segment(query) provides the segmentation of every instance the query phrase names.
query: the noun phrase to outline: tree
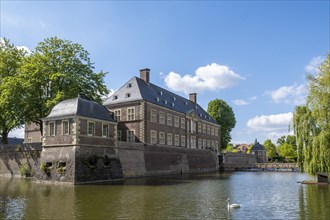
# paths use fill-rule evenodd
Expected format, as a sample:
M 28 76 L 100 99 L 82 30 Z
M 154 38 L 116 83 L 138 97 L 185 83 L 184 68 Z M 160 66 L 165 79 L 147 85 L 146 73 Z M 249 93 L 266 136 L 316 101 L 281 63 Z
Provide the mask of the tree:
M 272 143 L 273 142 L 269 139 L 265 140 L 265 141 L 263 145 L 267 151 L 267 156 L 271 158 L 272 159 L 274 159 L 276 156 L 276 145 Z
M 286 144 L 286 138 L 284 134 L 283 137 L 282 135 L 279 139 L 278 137 L 277 144 L 278 146 L 283 145 L 285 142 Z
M 329 53 L 324 62 L 320 65 L 318 74 L 314 76 L 309 74 L 307 77 L 309 85 L 309 94 L 305 105 L 296 107 L 293 118 L 294 130 L 297 142 L 298 162 L 300 168 L 304 169 L 307 173 L 314 174 L 318 172 L 323 172 L 330 173 L 330 55 Z
M 22 93 L 21 85 L 17 83 L 16 78 L 18 74 L 18 71 L 23 61 L 26 54 L 26 51 L 22 49 L 18 49 L 15 45 L 10 43 L 9 39 L 5 39 L 0 42 L 0 113 L 0 130 L 2 139 L 2 143 L 8 144 L 8 135 L 11 130 L 23 124 L 24 120 L 24 115 L 22 109 L 21 103 Z
M 220 131 L 221 129 L 220 138 L 220 146 L 223 150 L 224 149 L 226 148 L 228 143 L 231 141 L 231 137 L 230 133 L 233 128 L 235 127 L 236 123 L 236 121 L 234 113 L 231 107 L 224 101 L 220 99 L 216 99 L 214 100 L 209 102 L 207 111 L 212 118 L 221 126 Z
M 291 144 L 285 143 L 279 146 L 279 155 L 284 158 L 288 159 L 292 159 L 290 160 L 297 158 L 297 153 L 293 146 Z
M 88 99 L 100 102 L 101 96 L 107 94 L 108 92 L 103 79 L 106 73 L 103 72 L 93 73 L 94 67 L 90 60 L 88 52 L 79 44 L 67 40 L 63 40 L 56 37 L 46 39 L 38 44 L 36 48 L 28 58 L 21 69 L 19 80 L 23 85 L 25 91 L 24 104 L 25 108 L 26 122 L 32 122 L 39 125 L 42 133 L 42 123 L 41 119 L 49 114 L 54 105 L 63 100 L 76 97 L 80 93 L 84 93 Z

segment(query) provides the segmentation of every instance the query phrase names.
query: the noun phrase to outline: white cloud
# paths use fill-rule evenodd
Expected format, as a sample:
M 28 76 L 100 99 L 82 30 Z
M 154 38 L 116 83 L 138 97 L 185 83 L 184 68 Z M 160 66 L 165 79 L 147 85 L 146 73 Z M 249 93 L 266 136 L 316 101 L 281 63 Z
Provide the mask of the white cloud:
M 8 135 L 9 137 L 16 138 L 14 137 L 19 138 L 24 138 L 24 126 L 21 128 L 17 128 L 11 131 Z
M 266 115 L 256 116 L 253 118 L 248 120 L 247 125 L 250 128 L 257 131 L 271 131 L 288 130 L 289 124 L 290 124 L 292 120 L 293 115 L 292 111 L 287 113 L 272 115 Z
M 244 105 L 248 105 L 250 103 L 242 99 L 235 99 L 237 100 L 233 100 L 233 103 L 236 105 L 240 106 Z
M 28 47 L 24 46 L 16 46 L 17 49 L 26 51 L 29 55 L 31 52 Z M 5 39 L 0 38 L 0 44 L 3 45 L 5 41 L 3 40 Z M 10 44 L 12 44 L 11 41 Z
M 316 75 L 319 71 L 318 67 L 319 67 L 321 63 L 325 60 L 325 57 L 320 56 L 316 57 L 312 58 L 312 59 L 309 63 L 304 69 L 306 73 L 312 74 Z
M 295 85 L 287 86 L 283 86 L 275 90 L 266 92 L 266 95 L 269 95 L 274 102 L 277 103 L 283 103 L 296 105 L 300 105 L 305 103 L 307 89 L 305 84 L 299 84 L 301 85 L 293 84 Z
M 256 100 L 257 98 L 257 96 L 253 96 L 248 99 L 252 100 Z
M 191 75 L 187 74 L 183 76 L 179 74 L 174 72 L 170 72 L 169 74 L 165 75 L 165 82 L 167 86 L 171 89 L 175 91 L 181 91 L 187 94 L 193 92 L 197 92 L 205 90 L 210 90 L 214 91 L 215 90 L 229 88 L 237 84 L 237 83 L 245 78 L 237 74 L 228 67 L 213 63 L 212 64 L 200 67 L 195 71 L 195 75 Z

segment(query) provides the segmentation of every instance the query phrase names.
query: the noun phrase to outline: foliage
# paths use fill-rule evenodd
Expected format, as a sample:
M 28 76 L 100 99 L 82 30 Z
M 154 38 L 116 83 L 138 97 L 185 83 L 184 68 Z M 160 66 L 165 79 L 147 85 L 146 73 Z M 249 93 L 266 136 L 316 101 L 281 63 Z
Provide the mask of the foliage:
M 37 123 L 42 131 L 42 126 L 41 119 L 47 116 L 52 108 L 59 102 L 63 100 L 76 97 L 80 93 L 84 93 L 88 99 L 101 102 L 101 96 L 108 93 L 103 80 L 105 72 L 93 73 L 94 67 L 90 60 L 88 52 L 80 45 L 67 40 L 63 40 L 56 37 L 52 37 L 40 42 L 30 56 L 28 56 L 22 67 L 18 78 L 18 82 L 22 83 L 25 93 L 24 102 L 24 106 L 26 121 Z
M 304 169 L 307 173 L 314 174 L 318 172 L 323 172 L 330 173 L 330 55 L 329 53 L 324 62 L 319 66 L 319 72 L 316 76 L 308 75 L 307 77 L 309 84 L 309 94 L 305 105 L 296 107 L 295 110 L 293 119 L 294 131 L 297 141 L 298 161 L 300 168 Z
M 236 121 L 234 113 L 231 107 L 224 101 L 220 99 L 216 99 L 214 100 L 209 102 L 207 111 L 214 120 L 221 126 L 220 139 L 220 148 L 224 149 L 228 146 L 227 145 L 231 140 L 231 136 L 230 134 L 231 130 L 235 127 L 236 123 Z
M 274 145 L 270 139 L 267 139 L 263 144 L 263 145 L 265 148 L 267 152 L 267 156 L 271 158 L 273 161 L 276 156 L 276 148 L 275 143 Z
M 42 171 L 48 176 L 50 176 L 52 167 L 46 165 L 48 164 L 44 163 L 41 163 L 39 167 L 41 171 Z
M 22 163 L 24 164 L 19 165 L 19 172 L 21 176 L 28 177 L 32 176 L 32 172 L 31 167 L 26 163 Z
M 19 69 L 23 63 L 26 53 L 23 49 L 18 49 L 15 45 L 11 44 L 8 39 L 4 39 L 4 40 L 0 42 L 0 113 L 0 128 L 2 139 L 2 143 L 7 144 L 8 133 L 13 129 L 22 125 L 24 120 L 23 117 L 24 115 L 22 109 L 21 100 L 24 94 L 22 89 L 21 84 L 17 83 L 16 79 L 18 74 Z
M 284 158 L 289 159 L 293 159 L 297 158 L 297 154 L 296 150 L 295 150 L 293 145 L 287 143 L 283 143 L 285 144 L 280 145 L 278 151 L 279 151 L 279 155 Z

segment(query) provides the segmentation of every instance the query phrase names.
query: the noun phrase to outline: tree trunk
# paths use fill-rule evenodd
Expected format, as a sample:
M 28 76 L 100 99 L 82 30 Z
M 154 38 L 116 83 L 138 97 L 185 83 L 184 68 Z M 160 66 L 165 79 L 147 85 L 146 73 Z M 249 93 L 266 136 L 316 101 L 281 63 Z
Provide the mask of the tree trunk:
M 2 144 L 8 144 L 8 135 L 9 131 L 5 130 L 2 130 L 1 134 L 2 138 L 1 140 Z

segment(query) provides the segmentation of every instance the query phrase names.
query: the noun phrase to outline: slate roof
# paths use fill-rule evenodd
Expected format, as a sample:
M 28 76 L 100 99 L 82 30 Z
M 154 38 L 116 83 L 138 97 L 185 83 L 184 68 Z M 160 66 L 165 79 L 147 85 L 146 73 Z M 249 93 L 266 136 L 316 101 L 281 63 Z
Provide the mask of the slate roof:
M 260 142 L 255 141 L 255 144 L 251 147 L 251 151 L 265 150 L 264 146 L 259 143 Z
M 216 121 L 199 105 L 192 102 L 192 101 L 151 83 L 147 83 L 143 80 L 137 77 L 133 77 L 118 90 L 113 94 L 109 98 L 103 102 L 103 105 L 108 106 L 115 104 L 123 103 L 132 101 L 141 100 L 145 100 L 147 101 L 163 107 L 177 111 L 181 113 L 189 114 L 193 109 L 200 119 L 209 122 L 216 123 Z
M 70 99 L 59 102 L 58 104 L 54 106 L 51 112 L 45 119 L 56 118 L 71 116 L 75 116 L 75 115 L 104 120 L 111 121 L 115 121 L 109 110 L 104 106 L 96 102 L 85 99 L 81 97 L 77 97 L 77 98 Z
M 8 137 L 8 145 L 12 145 L 23 144 L 24 140 L 23 138 L 16 138 L 16 137 L 14 138 Z M 2 139 L 0 136 L 0 145 L 2 145 Z

